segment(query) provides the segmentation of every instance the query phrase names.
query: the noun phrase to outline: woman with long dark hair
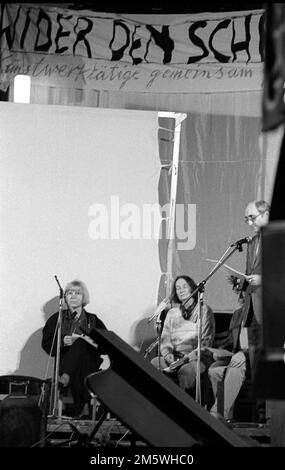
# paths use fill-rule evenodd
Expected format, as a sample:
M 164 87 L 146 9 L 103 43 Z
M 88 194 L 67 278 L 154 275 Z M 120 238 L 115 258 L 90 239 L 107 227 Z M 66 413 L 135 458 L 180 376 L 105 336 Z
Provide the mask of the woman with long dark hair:
M 151 361 L 154 366 L 163 370 L 176 363 L 177 360 L 184 358 L 181 362 L 182 364 L 177 371 L 178 382 L 181 388 L 193 395 L 196 383 L 198 334 L 197 324 L 199 312 L 198 297 L 198 290 L 192 298 L 191 293 L 197 288 L 195 281 L 190 277 L 186 275 L 180 275 L 175 279 L 170 299 L 172 307 L 168 312 L 165 319 L 161 336 L 160 347 L 161 358 L 156 357 Z M 201 374 L 205 373 L 211 362 L 212 358 L 212 354 L 208 354 L 206 348 L 211 346 L 213 342 L 215 333 L 215 322 L 212 310 L 204 303 L 201 312 L 201 346 L 202 350 L 201 354 L 200 369 Z

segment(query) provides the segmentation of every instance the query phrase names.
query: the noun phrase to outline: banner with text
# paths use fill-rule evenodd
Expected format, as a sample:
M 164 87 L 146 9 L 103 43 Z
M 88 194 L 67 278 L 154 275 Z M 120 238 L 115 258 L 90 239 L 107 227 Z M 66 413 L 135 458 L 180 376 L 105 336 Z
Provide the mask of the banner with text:
M 29 4 L 1 4 L 0 43 L 1 48 L 0 77 L 0 88 L 6 90 L 11 79 L 18 74 L 31 75 L 33 83 L 51 86 L 57 86 L 103 90 L 113 90 L 172 93 L 219 92 L 262 89 L 264 53 L 264 10 L 222 13 L 209 13 L 186 15 L 178 15 L 173 21 L 173 14 L 167 24 L 156 15 L 150 17 L 150 22 L 145 21 L 146 15 L 124 15 L 99 13 L 87 10 L 80 11 L 43 5 L 34 6 Z

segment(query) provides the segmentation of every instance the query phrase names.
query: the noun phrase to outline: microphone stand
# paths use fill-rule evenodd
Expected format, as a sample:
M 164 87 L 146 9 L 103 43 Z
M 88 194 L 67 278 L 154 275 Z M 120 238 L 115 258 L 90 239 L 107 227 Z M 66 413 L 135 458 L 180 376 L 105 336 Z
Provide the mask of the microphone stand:
M 158 357 L 158 370 L 161 370 L 161 351 L 160 353 L 161 336 L 162 330 L 161 325 L 162 321 L 161 320 L 161 314 L 163 312 L 160 312 L 160 313 L 157 317 L 156 322 L 156 327 L 158 336 L 157 339 Z
M 161 314 L 166 311 L 167 306 L 169 303 L 169 296 L 168 296 L 160 303 L 155 312 L 152 316 L 148 318 L 148 323 L 150 323 L 154 318 L 156 323 L 156 328 L 158 336 L 157 337 L 145 351 L 144 356 L 145 359 L 148 355 L 153 349 L 156 345 L 158 348 L 158 369 L 161 370 L 161 360 L 160 345 L 161 341 L 162 325 Z M 160 307 L 164 302 L 164 308 L 161 309 Z
M 165 310 L 164 308 L 162 311 L 155 315 L 150 318 L 149 321 L 153 319 L 156 315 L 156 328 L 158 336 L 157 337 L 146 349 L 143 357 L 146 358 L 154 348 L 155 347 L 157 346 L 158 350 L 158 369 L 161 370 L 161 355 L 160 350 L 161 336 L 162 330 L 161 323 L 162 325 L 161 315 Z
M 146 358 L 157 345 L 158 343 L 158 338 L 156 338 L 146 349 L 144 353 L 144 356 L 142 357 Z
M 52 417 L 58 417 L 58 401 L 59 385 L 58 387 L 59 381 L 59 370 L 60 354 L 61 340 L 62 318 L 63 305 L 64 301 L 64 297 L 63 290 L 60 284 L 56 275 L 55 274 L 55 279 L 59 287 L 60 292 L 59 301 L 59 311 L 57 325 L 57 336 L 56 359 L 55 367 L 54 390 L 54 394 L 53 396 L 54 400 L 53 404 Z
M 197 359 L 196 382 L 196 394 L 195 398 L 197 402 L 201 405 L 201 376 L 200 372 L 201 346 L 201 321 L 203 305 L 204 297 L 205 285 L 207 282 L 214 274 L 233 254 L 236 250 L 243 251 L 242 245 L 242 241 L 231 244 L 225 252 L 217 262 L 205 279 L 200 282 L 187 300 L 187 303 L 198 291 L 198 310 L 197 333 L 198 337 L 197 352 Z
M 204 289 L 204 284 L 203 284 L 199 286 L 199 292 L 198 311 L 197 332 L 198 336 L 197 353 L 197 360 L 196 381 L 196 393 L 195 398 L 197 402 L 201 405 L 201 373 L 200 375 L 201 369 L 200 361 L 201 359 L 201 320 L 203 307 Z

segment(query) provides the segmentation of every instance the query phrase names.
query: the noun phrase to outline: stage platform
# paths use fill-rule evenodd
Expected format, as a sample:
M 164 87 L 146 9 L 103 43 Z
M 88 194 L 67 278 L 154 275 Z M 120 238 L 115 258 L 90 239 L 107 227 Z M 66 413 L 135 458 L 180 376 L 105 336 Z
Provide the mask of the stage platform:
M 60 418 L 48 418 L 47 423 L 47 432 L 46 447 L 63 446 L 71 446 L 83 444 L 83 446 L 88 438 L 88 445 L 102 447 L 133 446 L 145 446 L 146 444 L 139 439 L 134 433 L 127 429 L 124 425 L 114 418 L 107 419 L 101 423 L 95 433 L 94 432 L 95 427 L 98 426 L 98 421 L 80 419 L 76 419 L 65 417 Z M 70 443 L 64 442 L 72 438 L 74 441 Z M 93 438 L 89 441 L 89 437 L 93 432 Z
M 93 433 L 92 440 L 87 444 L 96 447 L 145 447 L 146 445 L 142 440 L 115 418 L 106 419 L 101 424 L 94 435 L 94 429 L 99 423 L 91 420 L 82 420 L 65 417 L 61 418 L 48 418 L 47 423 L 47 434 L 45 447 L 68 447 L 85 445 L 86 439 Z M 266 424 L 239 422 L 228 425 L 236 435 L 237 434 L 242 438 L 244 438 L 247 444 L 252 442 L 252 446 L 270 447 L 270 426 Z M 71 438 L 73 442 L 66 442 Z
M 263 424 L 248 422 L 236 422 L 233 424 L 229 425 L 233 432 L 234 432 L 246 440 L 250 439 L 257 442 L 252 442 L 253 445 L 259 445 L 263 447 L 270 447 L 270 424 Z

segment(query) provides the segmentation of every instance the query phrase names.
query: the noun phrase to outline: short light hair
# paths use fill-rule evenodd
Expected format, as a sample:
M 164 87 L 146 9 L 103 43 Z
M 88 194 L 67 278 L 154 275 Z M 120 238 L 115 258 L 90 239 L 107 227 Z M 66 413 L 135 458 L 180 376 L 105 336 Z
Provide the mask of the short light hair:
M 269 213 L 270 209 L 270 205 L 264 200 L 257 200 L 259 201 L 254 201 L 256 208 L 259 212 L 261 214 L 262 214 L 268 211 Z
M 85 306 L 90 302 L 90 297 L 89 292 L 84 282 L 83 282 L 79 280 L 73 280 L 66 285 L 64 292 L 65 295 L 69 289 L 70 290 L 73 287 L 79 287 L 81 291 L 83 297 L 82 300 L 82 305 Z

